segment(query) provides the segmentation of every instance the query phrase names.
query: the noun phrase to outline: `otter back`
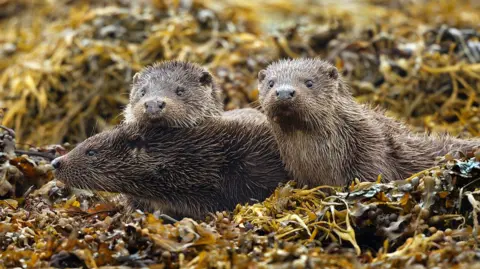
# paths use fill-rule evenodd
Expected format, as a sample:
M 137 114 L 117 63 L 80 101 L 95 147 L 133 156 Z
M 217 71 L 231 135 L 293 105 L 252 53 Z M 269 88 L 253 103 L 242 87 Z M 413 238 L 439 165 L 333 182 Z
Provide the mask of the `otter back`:
M 236 121 L 247 121 L 256 124 L 267 124 L 267 119 L 265 115 L 263 113 L 256 109 L 252 108 L 242 108 L 238 109 L 235 109 L 227 111 L 225 111 L 222 115 L 223 119 L 227 120 Z
M 248 124 L 241 121 L 232 121 L 219 119 L 210 119 L 197 127 L 187 128 L 172 128 L 157 126 L 148 126 L 136 124 L 126 124 L 91 137 L 79 145 L 68 154 L 55 160 L 56 174 L 57 178 L 72 186 L 123 193 L 131 197 L 140 206 L 147 206 L 147 210 L 160 209 L 167 214 L 177 216 L 203 217 L 207 212 L 232 209 L 239 203 L 265 199 L 281 183 L 288 179 L 275 142 L 268 125 Z

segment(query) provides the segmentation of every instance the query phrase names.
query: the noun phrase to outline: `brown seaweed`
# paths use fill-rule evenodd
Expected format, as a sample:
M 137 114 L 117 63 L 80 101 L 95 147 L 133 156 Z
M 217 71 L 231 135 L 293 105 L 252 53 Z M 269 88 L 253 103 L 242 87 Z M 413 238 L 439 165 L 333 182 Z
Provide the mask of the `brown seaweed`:
M 257 105 L 256 73 L 270 62 L 283 57 L 321 57 L 335 63 L 352 86 L 352 91 L 359 101 L 386 107 L 391 115 L 407 122 L 418 132 L 448 132 L 465 137 L 480 136 L 480 6 L 473 1 L 395 1 L 373 0 L 359 2 L 329 1 L 267 1 L 261 4 L 256 1 L 71 1 L 0 1 L 0 143 L 0 268 L 86 267 L 91 268 L 114 266 L 164 268 L 266 268 L 378 268 L 473 267 L 479 263 L 480 152 L 468 152 L 458 159 L 441 155 L 438 165 L 401 181 L 389 182 L 355 182 L 343 187 L 321 186 L 311 189 L 296 189 L 294 182 L 280 186 L 266 201 L 238 206 L 233 212 L 217 212 L 203 220 L 184 219 L 176 222 L 156 212 L 135 212 L 127 217 L 115 203 L 115 195 L 68 188 L 54 179 L 49 162 L 51 158 L 63 154 L 71 148 L 70 144 L 54 145 L 65 142 L 76 143 L 119 122 L 133 74 L 144 66 L 159 60 L 174 59 L 194 61 L 206 66 L 215 74 L 224 93 L 226 110 Z

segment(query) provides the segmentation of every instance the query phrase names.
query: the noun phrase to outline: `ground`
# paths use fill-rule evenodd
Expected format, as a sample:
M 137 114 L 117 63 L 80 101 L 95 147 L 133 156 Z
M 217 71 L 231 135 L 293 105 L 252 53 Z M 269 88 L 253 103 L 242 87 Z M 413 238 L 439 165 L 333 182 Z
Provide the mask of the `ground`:
M 479 260 L 478 232 L 480 153 L 470 152 L 463 157 L 439 156 L 438 165 L 399 182 L 353 183 L 349 186 L 335 187 L 324 186 L 309 190 L 289 185 L 279 187 L 269 199 L 258 204 L 240 205 L 232 212 L 218 212 L 203 220 L 184 219 L 171 225 L 156 214 L 139 212 L 126 216 L 111 201 L 112 194 L 70 190 L 55 180 L 48 164 L 52 156 L 59 156 L 90 135 L 111 127 L 121 120 L 120 110 L 128 101 L 128 91 L 133 74 L 144 66 L 163 59 L 181 59 L 201 63 L 212 71 L 224 92 L 226 110 L 257 105 L 256 73 L 270 62 L 280 58 L 319 57 L 333 62 L 342 72 L 359 102 L 369 102 L 388 109 L 389 114 L 407 123 L 417 132 L 447 132 L 464 137 L 478 137 L 480 133 L 480 6 L 471 1 L 359 1 L 352 4 L 347 1 L 264 1 L 261 5 L 256 1 L 100 1 L 7 1 L 0 1 L 0 116 L 2 127 L 0 135 L 0 268 L 60 267 L 145 266 L 156 268 L 174 267 L 257 268 L 271 267 L 292 268 L 327 266 L 332 268 L 471 267 Z

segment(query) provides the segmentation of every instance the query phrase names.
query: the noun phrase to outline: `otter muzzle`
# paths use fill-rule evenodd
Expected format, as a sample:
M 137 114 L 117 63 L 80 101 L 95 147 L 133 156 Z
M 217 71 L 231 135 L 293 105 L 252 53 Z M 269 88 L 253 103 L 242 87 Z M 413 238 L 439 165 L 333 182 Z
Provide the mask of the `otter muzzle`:
M 54 169 L 59 169 L 61 166 L 61 157 L 57 157 L 59 158 L 55 158 L 51 163 L 51 164 Z
M 164 109 L 166 105 L 165 101 L 161 100 L 149 100 L 144 103 L 145 111 L 146 113 L 151 114 L 155 114 L 160 112 Z
M 295 95 L 295 89 L 291 88 L 280 88 L 276 90 L 276 94 L 277 100 L 288 100 L 292 99 Z

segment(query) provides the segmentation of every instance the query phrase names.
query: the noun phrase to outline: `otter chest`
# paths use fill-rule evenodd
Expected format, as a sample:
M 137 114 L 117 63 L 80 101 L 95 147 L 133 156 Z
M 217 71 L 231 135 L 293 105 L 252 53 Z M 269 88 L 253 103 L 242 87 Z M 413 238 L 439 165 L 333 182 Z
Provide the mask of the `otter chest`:
M 334 164 L 338 161 L 335 153 L 335 149 L 320 137 L 313 136 L 299 131 L 297 131 L 286 136 L 279 137 L 278 142 L 282 157 L 287 169 L 301 185 L 306 184 L 310 186 L 315 186 L 320 184 L 333 183 L 334 181 Z

